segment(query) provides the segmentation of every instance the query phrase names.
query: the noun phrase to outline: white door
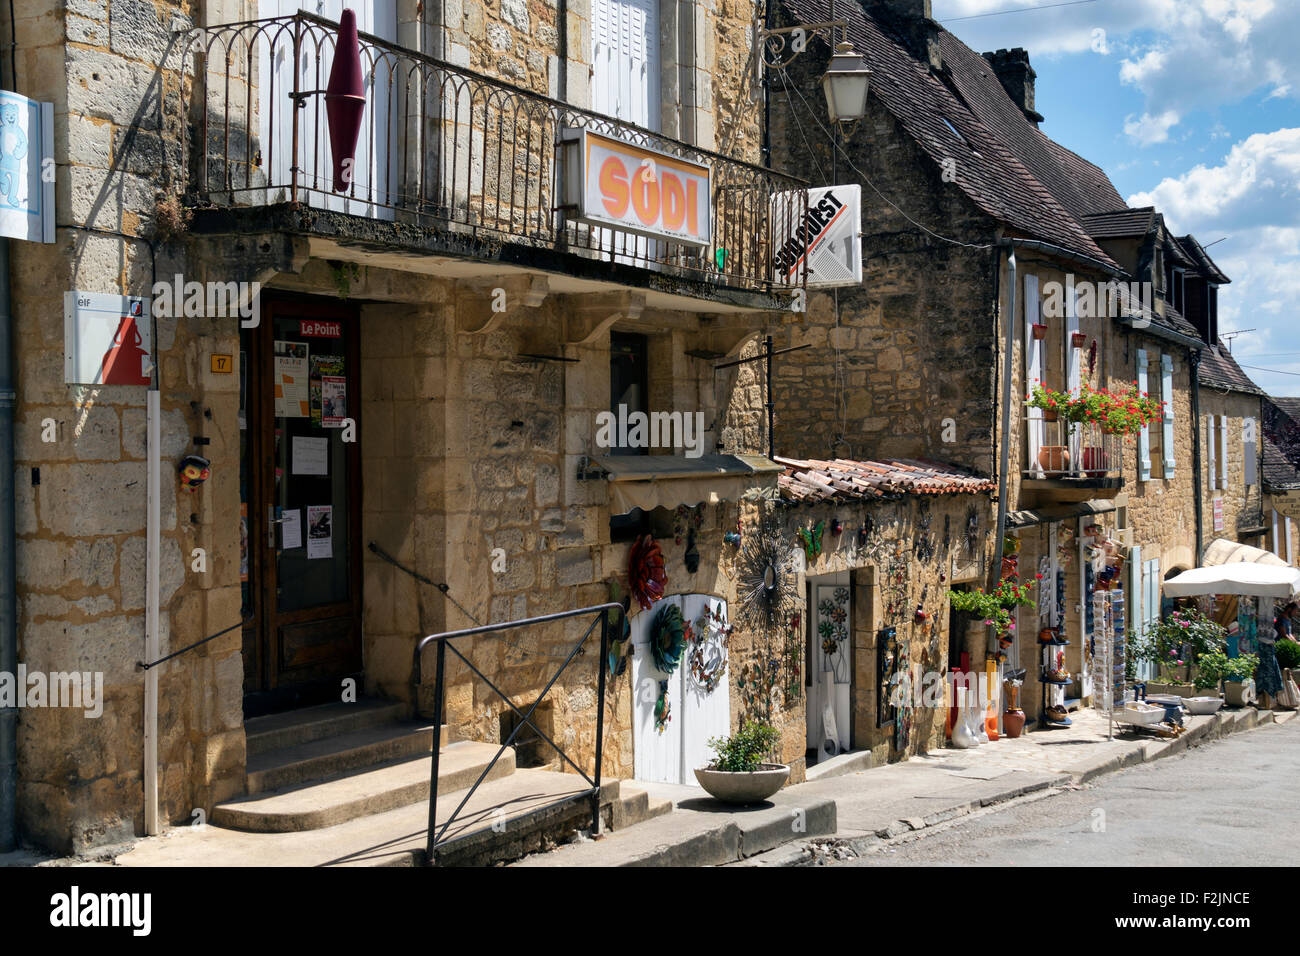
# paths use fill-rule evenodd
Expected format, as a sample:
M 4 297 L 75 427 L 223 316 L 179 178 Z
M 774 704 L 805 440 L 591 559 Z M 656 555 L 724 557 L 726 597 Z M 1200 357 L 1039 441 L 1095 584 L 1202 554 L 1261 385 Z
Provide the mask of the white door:
M 698 633 L 701 614 L 707 609 L 726 615 L 726 601 L 703 595 L 668 596 L 631 620 L 632 658 L 634 774 L 637 780 L 698 786 L 693 770 L 706 765 L 713 757 L 707 741 L 730 734 L 729 685 L 729 668 L 724 669 L 712 690 L 706 689 L 690 673 L 690 646 L 682 662 L 671 675 L 666 675 L 655 666 L 649 643 L 654 619 L 665 605 L 673 604 L 681 608 L 685 619 Z M 661 725 L 655 714 L 657 702 L 663 694 L 669 706 L 669 719 Z
M 592 37 L 593 43 L 592 104 L 595 111 L 656 131 L 660 129 L 659 82 L 660 61 L 657 0 L 592 0 Z
M 839 751 L 847 751 L 850 745 L 851 651 L 852 630 L 850 572 L 844 572 L 810 579 L 810 617 L 812 629 L 812 645 L 809 657 L 811 684 L 808 690 L 807 713 L 807 744 L 818 752 L 819 760 L 832 756 L 823 745 L 828 738 L 827 708 L 835 728 L 834 739 Z
M 591 102 L 597 112 L 658 132 L 661 127 L 660 102 L 660 66 L 658 0 L 592 0 L 592 73 Z M 642 266 L 662 255 L 663 243 L 602 228 L 591 228 L 591 246 L 616 253 L 615 261 Z
M 297 155 L 299 199 L 313 206 L 373 218 L 392 219 L 397 200 L 397 96 L 390 57 L 376 61 L 362 42 L 361 63 L 367 101 L 353 167 L 352 188 L 346 193 L 333 193 L 333 167 L 323 95 L 307 97 L 304 108 L 297 110 L 299 144 Z M 289 93 L 294 89 L 292 31 L 268 31 L 267 40 L 259 44 L 260 128 L 264 168 L 273 190 L 267 201 L 287 201 L 291 178 L 294 111 Z M 259 18 L 290 16 L 302 10 L 338 22 L 345 6 L 356 12 L 358 30 L 394 43 L 397 37 L 396 0 L 258 0 Z M 304 43 L 298 69 L 298 87 L 300 91 L 324 90 L 332 63 L 333 36 L 313 26 Z

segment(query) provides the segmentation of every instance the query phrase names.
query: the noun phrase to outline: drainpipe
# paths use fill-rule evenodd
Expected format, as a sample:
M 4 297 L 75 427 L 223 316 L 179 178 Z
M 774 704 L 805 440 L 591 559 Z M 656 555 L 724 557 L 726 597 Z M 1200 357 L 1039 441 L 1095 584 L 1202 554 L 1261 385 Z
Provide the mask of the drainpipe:
M 1193 426 L 1193 466 L 1195 530 L 1195 567 L 1201 566 L 1203 551 L 1203 532 L 1204 514 L 1201 469 L 1202 456 L 1199 375 L 1199 367 L 1201 360 L 1201 349 L 1188 349 L 1189 371 L 1191 382 L 1191 415 Z
M 15 496 L 14 412 L 16 396 L 12 372 L 12 326 L 9 239 L 3 237 L 0 241 L 0 673 L 17 674 Z M 17 729 L 18 711 L 16 707 L 0 708 L 0 853 L 17 849 Z M 12 89 L 16 92 L 16 26 L 10 4 L 11 43 L 9 49 Z
M 1001 397 L 1002 407 L 1001 411 L 998 485 L 999 489 L 996 536 L 996 552 L 993 559 L 999 568 L 1006 532 L 1010 431 L 1011 389 L 1014 365 L 1013 361 L 1017 283 L 1017 268 L 1014 243 L 1006 241 L 1008 276 L 1009 305 L 1006 323 L 1004 349 L 1005 353 Z
M 15 494 L 14 409 L 16 397 L 12 375 L 12 326 L 9 257 L 10 241 L 3 238 L 0 242 L 0 673 L 17 674 L 15 531 Z M 17 848 L 16 796 L 18 776 L 17 761 L 17 725 L 18 711 L 16 706 L 0 709 L 0 852 L 9 852 Z
M 151 307 L 150 314 L 153 367 L 146 397 L 146 566 L 145 660 L 152 662 L 160 658 L 160 632 L 161 470 L 160 411 L 160 366 L 157 316 Z M 158 668 L 150 667 L 145 673 L 144 728 L 143 738 L 144 762 L 144 814 L 146 835 L 159 834 L 158 755 Z M 156 249 L 152 240 L 148 245 L 151 258 L 151 290 L 157 282 Z

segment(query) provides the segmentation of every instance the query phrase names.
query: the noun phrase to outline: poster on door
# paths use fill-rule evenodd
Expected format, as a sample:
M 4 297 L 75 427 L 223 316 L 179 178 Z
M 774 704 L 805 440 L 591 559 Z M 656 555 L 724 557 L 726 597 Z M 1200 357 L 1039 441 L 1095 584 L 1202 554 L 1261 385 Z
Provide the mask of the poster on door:
M 152 374 L 150 300 L 145 298 L 73 291 L 64 294 L 65 383 L 91 385 L 126 385 L 149 386 Z
M 343 356 L 333 355 L 313 355 L 310 364 L 310 395 L 312 424 L 322 427 L 341 427 L 346 416 L 346 393 L 345 360 Z
M 332 557 L 332 506 L 324 505 L 320 506 L 307 506 L 307 559 L 327 559 Z
M 307 344 L 276 340 L 274 344 L 273 383 L 274 413 L 276 418 L 305 418 L 310 416 L 308 380 L 309 357 Z
M 53 136 L 54 110 L 52 103 L 42 103 L 6 90 L 0 90 L 0 236 L 30 241 L 51 243 L 55 241 Z

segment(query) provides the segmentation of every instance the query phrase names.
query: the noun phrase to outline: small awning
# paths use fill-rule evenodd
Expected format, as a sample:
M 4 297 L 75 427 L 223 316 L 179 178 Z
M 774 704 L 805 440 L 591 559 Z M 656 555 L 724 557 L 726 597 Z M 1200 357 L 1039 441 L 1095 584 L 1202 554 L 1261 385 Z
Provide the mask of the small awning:
M 1223 539 L 1216 539 L 1205 550 L 1202 562 L 1203 568 L 1239 562 L 1286 567 L 1286 562 L 1269 552 L 1255 547 Z
M 611 514 L 624 514 L 638 508 L 647 511 L 659 507 L 674 509 L 681 505 L 716 504 L 725 500 L 737 500 L 750 491 L 774 491 L 783 468 L 763 456 L 713 454 L 692 458 L 681 455 L 610 455 L 589 458 L 591 469 L 604 472 L 609 484 Z
M 1246 595 L 1286 600 L 1294 598 L 1300 591 L 1300 570 L 1286 566 L 1280 567 L 1262 563 L 1233 562 L 1210 567 L 1199 567 L 1182 573 L 1163 582 L 1163 593 L 1170 597 L 1185 597 L 1211 594 L 1224 595 Z
M 1093 499 L 1070 505 L 1060 505 L 1048 506 L 1038 509 L 1008 512 L 1007 523 L 1009 528 L 1020 528 L 1085 516 L 1101 514 L 1116 511 L 1116 503 L 1110 499 Z

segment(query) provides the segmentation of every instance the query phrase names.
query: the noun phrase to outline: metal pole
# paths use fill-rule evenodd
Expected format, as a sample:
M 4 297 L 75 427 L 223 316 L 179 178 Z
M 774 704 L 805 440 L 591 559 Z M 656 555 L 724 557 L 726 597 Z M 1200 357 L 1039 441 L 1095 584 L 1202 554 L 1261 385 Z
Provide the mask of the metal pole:
M 766 367 L 766 405 L 768 424 L 769 449 L 768 458 L 774 460 L 774 410 L 772 373 L 773 375 L 773 336 L 767 335 L 765 341 Z
M 600 833 L 600 821 L 599 817 L 602 775 L 603 737 L 608 646 L 608 611 L 601 611 L 600 655 L 598 661 L 598 702 L 597 731 L 595 746 L 595 772 L 594 776 L 595 792 L 593 796 L 593 818 L 592 833 L 593 837 Z
M 444 708 L 444 688 L 445 640 L 439 640 L 436 655 L 436 668 L 434 698 L 434 714 L 435 724 L 431 767 L 430 796 L 426 845 L 426 865 L 434 865 L 434 848 L 439 767 L 441 737 L 445 721 Z

